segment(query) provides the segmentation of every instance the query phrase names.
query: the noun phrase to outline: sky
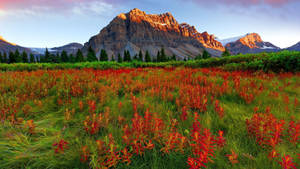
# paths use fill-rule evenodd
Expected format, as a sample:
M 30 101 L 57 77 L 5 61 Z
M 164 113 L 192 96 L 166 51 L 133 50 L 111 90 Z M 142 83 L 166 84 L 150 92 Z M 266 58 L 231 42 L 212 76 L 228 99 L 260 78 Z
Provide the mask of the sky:
M 138 8 L 150 14 L 156 14 L 170 12 L 180 23 L 185 22 L 196 27 L 199 32 L 207 31 L 208 33 L 213 34 L 220 39 L 224 39 L 242 35 L 253 32 L 259 33 L 264 41 L 268 41 L 282 48 L 288 47 L 295 44 L 300 41 L 300 0 L 0 0 L 0 36 L 10 42 L 26 47 L 55 47 L 64 45 L 73 42 L 78 42 L 83 44 L 89 40 L 91 36 L 98 34 L 102 28 L 109 24 L 112 19 L 120 13 L 126 13 L 134 8 Z

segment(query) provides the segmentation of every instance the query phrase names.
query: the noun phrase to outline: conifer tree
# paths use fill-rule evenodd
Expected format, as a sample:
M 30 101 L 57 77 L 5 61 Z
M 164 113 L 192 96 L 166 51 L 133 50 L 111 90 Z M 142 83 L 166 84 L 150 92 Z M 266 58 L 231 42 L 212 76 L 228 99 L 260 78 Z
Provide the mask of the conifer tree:
M 45 53 L 44 58 L 44 62 L 51 62 L 50 53 L 48 50 L 48 49 L 47 47 Z
M 143 54 L 141 50 L 139 52 L 139 61 L 143 61 Z
M 138 60 L 138 56 L 136 55 L 135 54 L 133 60 L 137 61 Z
M 203 52 L 202 58 L 205 59 L 207 59 L 211 57 L 211 53 L 210 55 L 205 49 Z
M 98 60 L 96 56 L 95 52 L 92 48 L 91 45 L 88 50 L 87 59 L 88 63 L 89 62 L 99 61 Z
M 84 62 L 84 57 L 82 51 L 79 49 L 78 48 L 76 55 L 76 62 Z
M 118 53 L 118 55 L 117 59 L 118 63 L 124 62 L 123 61 L 122 57 L 120 53 Z
M 168 60 L 166 55 L 165 52 L 164 48 L 161 48 L 160 57 L 160 61 L 162 62 L 166 62 Z
M 201 60 L 202 59 L 202 55 L 200 54 L 196 56 L 195 59 L 196 60 Z
M 3 54 L 3 63 L 8 63 L 7 53 L 5 51 Z
M 57 54 L 50 56 L 53 58 L 52 61 L 52 62 L 57 63 L 61 63 L 61 60 L 59 52 L 55 53 Z
M 3 63 L 4 63 L 4 59 L 1 51 L 0 54 L 0 62 Z
M 178 59 L 176 59 L 176 55 L 174 53 L 172 56 L 172 59 L 170 60 L 175 61 Z
M 69 62 L 69 58 L 67 52 L 63 50 L 61 54 L 61 61 L 64 63 Z
M 28 63 L 28 56 L 26 52 L 24 51 L 23 50 L 22 57 L 22 62 L 24 63 Z
M 151 62 L 151 58 L 148 50 L 147 49 L 145 56 L 145 61 L 147 62 Z
M 231 53 L 230 52 L 226 47 L 225 50 L 222 54 L 222 57 L 226 57 L 231 56 Z
M 75 63 L 76 61 L 76 60 L 75 56 L 71 53 L 69 56 L 69 61 L 67 62 Z
M 35 58 L 33 54 L 31 52 L 30 57 L 30 63 L 35 63 Z
M 16 60 L 15 53 L 11 51 L 9 53 L 9 63 L 16 63 Z
M 103 48 L 100 53 L 100 61 L 108 61 L 108 56 L 105 50 Z
M 127 62 L 131 62 L 131 58 L 130 53 L 128 50 L 125 50 L 124 53 L 124 61 Z
M 158 62 L 161 62 L 161 55 L 159 50 L 157 53 L 156 61 Z
M 14 54 L 15 59 L 15 63 L 19 63 L 22 62 L 22 56 L 21 56 L 19 51 L 17 48 Z
M 111 60 L 113 62 L 115 62 L 115 57 L 116 56 L 112 55 Z

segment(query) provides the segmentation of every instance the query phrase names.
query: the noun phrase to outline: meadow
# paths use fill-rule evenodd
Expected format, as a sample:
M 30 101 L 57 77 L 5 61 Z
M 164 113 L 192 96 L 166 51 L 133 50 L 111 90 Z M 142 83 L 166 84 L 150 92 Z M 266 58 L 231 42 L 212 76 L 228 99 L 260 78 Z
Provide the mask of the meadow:
M 300 166 L 299 138 L 300 132 L 300 73 L 288 71 L 294 64 L 275 62 L 283 65 L 281 73 L 240 70 L 244 66 L 231 64 L 249 64 L 242 62 L 228 62 L 231 66 L 220 68 L 195 68 L 186 65 L 177 67 L 167 65 L 153 67 L 143 66 L 139 68 L 128 68 L 122 67 L 101 69 L 81 67 L 58 68 L 53 65 L 53 69 L 39 67 L 24 71 L 14 70 L 21 68 L 12 64 L 1 65 L 0 82 L 0 168 L 121 168 L 182 169 L 215 168 L 238 169 L 242 168 L 253 169 L 294 169 Z M 174 64 L 190 64 L 193 62 L 174 62 Z M 199 65 L 209 61 L 194 62 Z M 274 69 L 272 65 L 265 70 L 270 70 Z M 256 59 L 257 65 L 263 61 Z M 299 58 L 295 57 L 296 65 Z

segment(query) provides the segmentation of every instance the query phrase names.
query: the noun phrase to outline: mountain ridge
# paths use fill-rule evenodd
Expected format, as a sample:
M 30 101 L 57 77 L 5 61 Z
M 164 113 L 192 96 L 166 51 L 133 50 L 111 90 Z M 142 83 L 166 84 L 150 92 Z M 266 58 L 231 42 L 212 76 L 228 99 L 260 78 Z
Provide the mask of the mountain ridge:
M 137 54 L 141 50 L 142 52 L 149 51 L 152 56 L 156 56 L 156 54 L 163 46 L 169 56 L 173 54 L 182 59 L 189 56 L 194 57 L 202 53 L 204 49 L 208 49 L 214 56 L 220 56 L 225 49 L 220 42 L 216 41 L 214 36 L 209 34 L 206 32 L 200 33 L 192 26 L 185 23 L 179 24 L 170 12 L 159 14 L 146 14 L 145 12 L 136 8 L 127 13 L 122 13 L 118 15 L 105 27 L 100 32 L 100 33 L 94 36 L 84 45 L 83 50 L 85 54 L 90 46 L 95 50 L 98 56 L 102 48 L 106 50 L 109 56 L 113 55 L 116 56 L 119 52 L 122 56 L 124 50 L 128 50 L 133 55 Z

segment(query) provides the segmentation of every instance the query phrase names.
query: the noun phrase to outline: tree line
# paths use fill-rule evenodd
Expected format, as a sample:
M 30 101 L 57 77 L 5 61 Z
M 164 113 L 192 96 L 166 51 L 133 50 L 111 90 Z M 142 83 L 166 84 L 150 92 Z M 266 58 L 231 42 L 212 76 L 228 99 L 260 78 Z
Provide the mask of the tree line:
M 146 51 L 144 55 L 142 51 L 137 54 L 132 57 L 127 49 L 124 52 L 122 57 L 120 53 L 115 57 L 113 54 L 109 60 L 109 58 L 107 53 L 103 48 L 100 52 L 99 60 L 94 50 L 89 46 L 87 53 L 86 58 L 79 48 L 75 54 L 69 54 L 65 51 L 60 52 L 62 53 L 51 54 L 47 48 L 44 55 L 35 56 L 33 53 L 28 54 L 24 50 L 21 54 L 18 49 L 14 52 L 10 51 L 9 53 L 0 53 L 0 62 L 3 63 L 61 63 L 71 63 L 84 62 L 107 61 L 126 62 L 138 61 L 145 62 L 164 62 L 180 60 L 174 55 L 170 56 L 166 55 L 164 48 L 158 51 L 156 57 L 151 57 L 149 51 Z M 205 59 L 212 57 L 210 53 L 204 50 L 202 54 L 197 55 L 194 59 L 196 60 Z M 223 52 L 222 57 L 226 57 L 231 55 L 227 49 Z M 191 60 L 191 58 L 185 57 L 183 61 Z

